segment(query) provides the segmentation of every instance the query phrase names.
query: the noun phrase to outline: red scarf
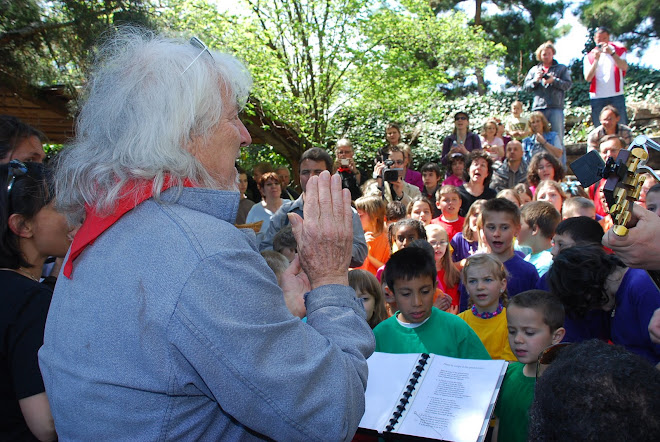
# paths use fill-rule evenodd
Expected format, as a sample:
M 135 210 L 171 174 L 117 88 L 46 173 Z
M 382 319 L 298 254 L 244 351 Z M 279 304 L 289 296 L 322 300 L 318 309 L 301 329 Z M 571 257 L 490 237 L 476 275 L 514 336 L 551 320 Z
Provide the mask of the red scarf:
M 618 92 L 621 90 L 621 72 L 615 62 L 614 69 L 615 91 Z M 614 42 L 608 42 L 609 45 L 613 46 L 616 54 L 620 56 L 628 50 L 623 46 Z M 595 52 L 598 50 L 595 47 L 587 56 L 590 63 L 593 64 L 595 60 Z M 590 88 L 590 93 L 596 93 L 596 78 L 595 74 L 591 81 Z M 626 71 L 622 71 L 624 77 L 626 75 Z
M 73 266 L 73 262 L 84 250 L 89 245 L 93 244 L 96 239 L 124 215 L 143 202 L 153 196 L 153 180 L 146 181 L 130 181 L 124 186 L 116 203 L 113 213 L 106 216 L 101 216 L 93 207 L 86 205 L 85 210 L 86 216 L 84 221 L 74 238 L 69 255 L 68 259 L 65 264 L 63 273 L 67 278 L 72 279 Z M 175 185 L 176 181 L 171 179 L 169 175 L 165 176 L 161 192 Z M 197 187 L 187 178 L 182 185 L 185 187 Z

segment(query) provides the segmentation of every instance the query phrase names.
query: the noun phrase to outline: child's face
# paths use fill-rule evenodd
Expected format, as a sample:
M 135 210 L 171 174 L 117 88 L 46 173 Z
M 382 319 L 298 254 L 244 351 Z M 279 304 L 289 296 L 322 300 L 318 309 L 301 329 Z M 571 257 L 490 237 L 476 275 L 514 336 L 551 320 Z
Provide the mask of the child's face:
M 462 201 L 458 194 L 454 193 L 447 193 L 449 194 L 442 195 L 440 199 L 437 203 L 438 208 L 439 208 L 444 216 L 452 219 L 457 216 L 462 204 Z
M 521 115 L 522 111 L 522 104 L 520 103 L 513 103 L 511 108 L 512 112 L 512 113 L 515 117 L 519 117 Z
M 563 336 L 563 329 L 561 328 L 552 333 L 548 325 L 544 323 L 542 313 L 534 309 L 530 308 L 519 307 L 515 305 L 510 305 L 507 309 L 506 313 L 508 328 L 508 336 L 510 347 L 517 358 L 521 363 L 528 364 L 535 364 L 540 353 L 549 346 L 560 342 Z
M 563 201 L 561 196 L 555 188 L 551 186 L 547 186 L 538 191 L 536 200 L 541 201 L 547 201 L 553 204 L 553 205 L 557 210 L 560 214 L 562 209 Z
M 510 214 L 503 212 L 489 212 L 483 222 L 485 239 L 490 247 L 493 254 L 500 256 L 506 256 L 512 252 L 513 244 L 513 239 L 518 233 L 520 229 L 513 221 Z
M 285 247 L 279 252 L 282 254 L 287 258 L 290 263 L 292 262 L 295 257 L 297 253 L 297 252 L 295 248 Z
M 420 323 L 424 321 L 431 315 L 433 303 L 433 298 L 435 290 L 435 279 L 427 275 L 414 278 L 409 280 L 401 279 L 395 280 L 393 289 L 395 299 L 400 312 L 399 320 L 409 323 Z
M 366 314 L 366 320 L 369 321 L 372 317 L 374 312 L 375 304 L 375 298 L 369 293 L 365 291 L 360 290 L 356 290 L 356 294 L 357 298 L 362 300 L 363 304 Z
M 506 279 L 497 279 L 489 265 L 472 265 L 468 267 L 466 274 L 466 289 L 479 313 L 488 312 L 494 312 L 498 308 L 500 296 L 506 288 Z
M 239 175 L 239 180 L 238 185 L 239 191 L 241 195 L 244 195 L 248 187 L 248 181 L 247 174 L 243 173 L 242 173 L 240 174 Z
M 451 166 L 452 174 L 457 177 L 461 179 L 463 179 L 463 175 L 464 171 L 465 163 L 464 161 L 457 160 L 453 162 Z
M 424 185 L 427 189 L 435 189 L 438 185 L 440 178 L 436 173 L 435 171 L 425 171 L 422 173 L 422 177 Z
M 365 232 L 374 230 L 373 229 L 373 227 L 371 218 L 368 213 L 360 209 L 356 209 L 357 212 L 359 216 L 362 226 L 362 227 Z
M 429 234 L 427 230 L 427 237 L 428 241 L 434 249 L 434 254 L 436 265 L 439 265 L 448 248 L 448 237 L 447 233 L 443 230 L 435 230 Z
M 546 180 L 554 180 L 555 172 L 554 168 L 550 162 L 544 159 L 541 159 L 538 164 L 537 172 L 541 181 Z
M 646 198 L 646 208 L 660 217 L 660 192 L 654 192 L 656 191 L 647 193 Z
M 411 212 L 410 217 L 417 220 L 421 221 L 425 226 L 431 222 L 432 218 L 432 212 L 430 206 L 426 202 L 422 201 L 418 201 L 414 203 Z
M 395 240 L 398 250 L 400 250 L 406 247 L 415 240 L 419 239 L 419 235 L 417 231 L 413 226 L 399 226 L 394 235 Z
M 479 209 L 475 209 L 472 213 L 468 220 L 469 224 L 470 230 L 474 232 L 477 232 L 478 228 L 477 223 L 478 225 L 478 219 L 481 212 L 481 210 Z
M 586 208 L 582 207 L 578 207 L 572 210 L 562 212 L 563 218 L 564 219 L 575 217 L 584 216 L 594 219 L 596 215 L 596 211 L 595 207 L 588 207 Z
M 555 257 L 559 254 L 562 250 L 570 248 L 575 246 L 576 244 L 575 240 L 569 235 L 566 233 L 562 234 L 555 234 L 552 240 L 551 254 Z
M 532 200 L 532 198 L 526 193 L 519 193 L 519 195 L 521 199 L 521 207 L 525 204 L 531 202 Z

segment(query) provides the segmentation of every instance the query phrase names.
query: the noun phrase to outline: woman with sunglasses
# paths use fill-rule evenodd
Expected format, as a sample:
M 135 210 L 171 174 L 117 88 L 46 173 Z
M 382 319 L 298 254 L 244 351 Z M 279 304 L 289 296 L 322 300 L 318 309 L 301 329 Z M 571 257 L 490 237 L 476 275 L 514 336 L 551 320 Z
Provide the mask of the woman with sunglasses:
M 443 142 L 442 156 L 441 160 L 444 165 L 447 165 L 448 155 L 451 149 L 454 147 L 455 151 L 467 156 L 472 150 L 479 150 L 482 148 L 481 141 L 478 135 L 470 131 L 469 126 L 469 118 L 467 113 L 461 111 L 456 113 L 454 117 L 455 128 L 452 134 L 446 137 Z
M 43 342 L 44 328 L 52 294 L 51 288 L 40 282 L 42 268 L 45 261 L 49 256 L 63 257 L 67 252 L 71 239 L 71 231 L 64 216 L 53 208 L 53 185 L 51 177 L 42 164 L 13 161 L 0 167 L 0 285 L 4 288 L 0 293 L 0 413 L 2 423 L 0 427 L 0 440 L 56 440 L 55 429 L 38 364 L 37 353 Z

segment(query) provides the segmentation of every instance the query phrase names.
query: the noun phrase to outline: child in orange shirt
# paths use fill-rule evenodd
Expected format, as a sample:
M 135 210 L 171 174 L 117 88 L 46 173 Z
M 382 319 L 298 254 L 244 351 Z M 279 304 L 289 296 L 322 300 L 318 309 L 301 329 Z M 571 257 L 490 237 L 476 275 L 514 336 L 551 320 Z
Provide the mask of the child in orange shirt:
M 363 264 L 357 268 L 367 270 L 375 276 L 378 269 L 386 263 L 390 255 L 390 246 L 387 235 L 384 234 L 385 228 L 386 203 L 381 197 L 376 196 L 359 197 L 355 202 L 356 209 L 360 218 L 365 235 L 368 248 L 368 254 Z

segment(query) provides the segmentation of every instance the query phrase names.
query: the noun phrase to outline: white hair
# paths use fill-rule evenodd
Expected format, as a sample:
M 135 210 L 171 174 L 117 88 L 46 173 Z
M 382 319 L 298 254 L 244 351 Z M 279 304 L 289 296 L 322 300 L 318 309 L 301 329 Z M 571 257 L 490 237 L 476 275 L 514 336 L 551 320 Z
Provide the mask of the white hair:
M 124 186 L 131 181 L 153 180 L 154 197 L 158 198 L 166 175 L 180 188 L 185 178 L 205 187 L 217 187 L 219 183 L 213 180 L 200 163 L 186 148 L 194 139 L 208 137 L 220 119 L 223 109 L 223 95 L 244 107 L 252 82 L 251 77 L 242 63 L 231 55 L 212 51 L 212 56 L 187 42 L 169 39 L 143 30 L 124 28 L 109 38 L 101 47 L 86 93 L 86 100 L 77 119 L 75 139 L 58 155 L 56 174 L 58 209 L 66 213 L 71 221 L 81 221 L 85 205 L 93 206 L 100 213 L 111 212 Z

